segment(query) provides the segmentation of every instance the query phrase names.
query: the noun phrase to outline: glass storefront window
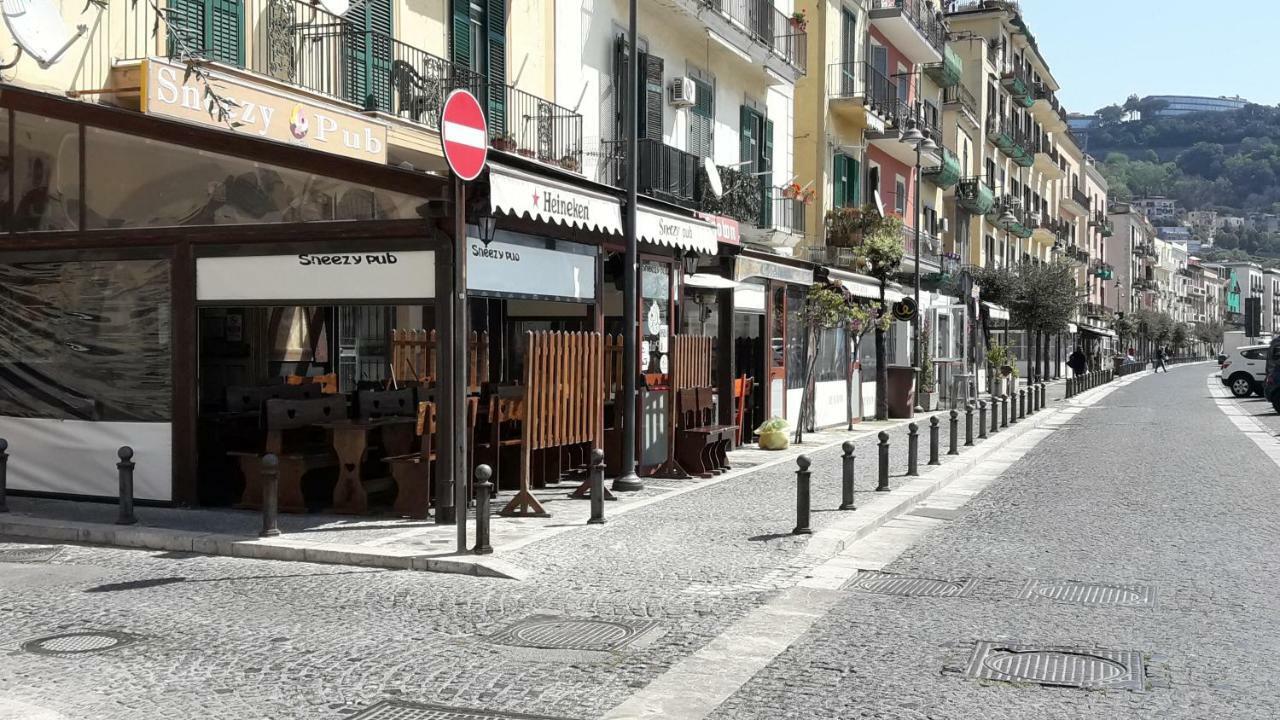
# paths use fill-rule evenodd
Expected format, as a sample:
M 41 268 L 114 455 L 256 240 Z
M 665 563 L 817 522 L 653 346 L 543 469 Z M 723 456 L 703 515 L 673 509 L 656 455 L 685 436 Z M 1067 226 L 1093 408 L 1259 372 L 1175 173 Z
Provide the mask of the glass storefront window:
M 242 158 L 212 153 L 88 126 L 86 130 L 86 224 L 88 229 L 307 222 L 356 220 L 419 219 L 420 198 Z
M 167 260 L 95 261 L 0 264 L 0 416 L 73 420 L 162 422 L 170 419 L 171 391 L 170 266 Z
M 641 297 L 640 318 L 642 343 L 640 364 L 642 373 L 666 375 L 670 372 L 669 361 L 671 323 L 669 308 L 670 299 L 671 273 L 668 265 L 651 261 L 645 261 L 640 264 L 641 278 Z
M 786 367 L 787 389 L 798 389 L 804 387 L 804 375 L 807 346 L 806 341 L 806 330 L 801 315 L 804 305 L 807 288 L 790 285 L 786 287 Z
M 845 381 L 846 373 L 848 353 L 848 345 L 845 331 L 843 327 L 822 329 L 818 355 L 816 359 L 815 382 Z
M 80 202 L 80 158 L 78 125 L 19 112 L 14 114 L 14 129 L 15 145 L 13 154 L 15 185 L 13 196 L 12 228 L 18 232 L 72 230 L 79 228 Z M 128 165 L 143 165 L 136 156 L 128 158 L 123 162 Z M 4 134 L 7 142 L 7 126 Z

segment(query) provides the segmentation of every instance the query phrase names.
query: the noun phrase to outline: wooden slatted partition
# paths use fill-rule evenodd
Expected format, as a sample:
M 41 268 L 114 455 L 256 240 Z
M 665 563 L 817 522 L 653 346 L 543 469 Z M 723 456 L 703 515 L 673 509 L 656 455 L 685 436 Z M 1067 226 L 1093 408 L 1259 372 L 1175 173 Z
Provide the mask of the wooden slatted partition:
M 392 356 L 396 379 L 402 381 L 415 381 L 430 385 L 438 381 L 438 342 L 436 330 L 412 329 L 393 329 L 392 342 Z M 478 333 L 472 330 L 468 339 L 468 361 L 467 372 L 469 393 L 477 393 L 489 379 L 489 340 L 487 332 Z
M 673 340 L 672 377 L 672 385 L 676 390 L 700 387 L 714 387 L 713 377 L 712 360 L 714 338 L 683 335 L 674 335 Z
M 593 448 L 601 446 L 603 431 L 603 409 L 605 394 L 604 371 L 604 339 L 599 333 L 577 332 L 528 332 L 526 336 L 524 383 L 526 395 L 526 413 L 522 425 L 520 487 L 516 495 L 502 511 L 502 515 L 547 516 L 545 510 L 530 491 L 531 454 L 536 451 L 580 444 L 590 444 Z

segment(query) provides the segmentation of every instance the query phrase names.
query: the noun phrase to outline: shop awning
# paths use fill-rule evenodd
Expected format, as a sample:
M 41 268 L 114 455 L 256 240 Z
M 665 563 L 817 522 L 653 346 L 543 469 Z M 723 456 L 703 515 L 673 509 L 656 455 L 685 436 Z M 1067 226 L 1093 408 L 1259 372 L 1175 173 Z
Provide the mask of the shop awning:
M 716 226 L 709 222 L 652 208 L 640 207 L 637 213 L 637 236 L 639 240 L 659 245 L 694 251 L 702 254 L 713 255 L 718 252 Z
M 736 257 L 734 267 L 734 278 L 739 281 L 754 277 L 763 278 L 794 284 L 808 286 L 814 284 L 814 273 L 811 265 L 799 266 L 770 260 L 760 256 L 761 253 L 748 251 Z
M 1009 311 L 1005 308 L 990 302 L 983 302 L 983 306 L 987 308 L 990 318 L 994 320 L 1009 320 L 1010 316 Z
M 563 225 L 614 234 L 622 234 L 621 206 L 619 201 L 610 195 L 495 164 L 490 164 L 490 199 L 492 211 Z
M 691 275 L 684 275 L 684 285 L 688 287 L 693 287 L 709 289 L 727 289 L 740 287 L 741 283 L 735 281 L 721 276 L 708 273 L 699 273 Z
M 839 283 L 854 296 L 867 299 L 878 301 L 880 297 L 879 281 L 869 276 L 843 271 L 833 268 L 828 268 L 828 275 L 830 279 Z M 885 292 L 885 299 L 887 303 L 896 303 L 905 297 L 903 293 L 889 285 Z
M 1079 326 L 1080 331 L 1092 334 L 1097 336 L 1109 338 L 1116 338 L 1116 333 L 1109 329 L 1082 324 Z

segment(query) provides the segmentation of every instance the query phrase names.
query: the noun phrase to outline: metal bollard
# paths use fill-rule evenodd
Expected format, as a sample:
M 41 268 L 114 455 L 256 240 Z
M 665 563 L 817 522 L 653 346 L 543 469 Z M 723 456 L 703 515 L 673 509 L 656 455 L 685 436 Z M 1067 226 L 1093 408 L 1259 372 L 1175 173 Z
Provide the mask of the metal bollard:
M 796 473 L 797 485 L 797 524 L 791 534 L 813 534 L 810 525 L 810 473 L 809 468 L 811 463 L 808 457 L 801 454 L 797 459 L 797 469 Z
M 1042 383 L 1040 387 L 1040 404 L 1042 408 L 1047 406 L 1048 402 L 1047 393 L 1047 384 Z
M 853 442 L 847 441 L 842 444 L 842 503 L 838 509 L 843 510 L 856 510 L 854 494 L 855 468 L 855 446 Z
M 282 534 L 278 528 L 278 489 L 279 485 L 278 466 L 278 457 L 274 454 L 269 453 L 262 456 L 260 472 L 262 483 L 262 508 L 263 516 L 260 537 L 274 537 Z
M 1019 392 L 1018 406 L 1019 412 L 1019 419 L 1025 419 L 1027 414 L 1027 396 L 1028 394 L 1026 389 L 1021 389 Z
M 919 434 L 918 425 L 914 422 L 908 424 L 908 465 L 907 476 L 918 476 L 918 454 Z
M 1007 428 L 1009 424 L 1009 398 L 1005 396 L 1000 397 L 1001 405 L 1001 428 Z
M 978 403 L 979 416 L 978 429 L 978 439 L 980 440 L 988 438 L 987 425 L 987 403 L 983 400 L 979 400 Z
M 949 438 L 948 455 L 954 456 L 959 454 L 958 445 L 958 410 L 951 410 L 949 413 Z
M 591 481 L 590 492 L 591 514 L 587 524 L 605 524 L 604 509 L 604 480 L 605 466 L 604 451 L 600 448 L 593 448 L 591 455 Z
M 124 446 L 119 449 L 118 454 L 120 461 L 117 465 L 119 473 L 119 511 L 116 523 L 121 525 L 136 524 L 137 520 L 134 514 L 133 501 L 133 472 L 136 464 L 131 460 L 135 453 L 130 447 Z
M 966 402 L 965 407 L 965 446 L 970 447 L 974 445 L 974 407 L 972 402 Z
M 491 501 L 493 485 L 489 482 L 492 476 L 492 470 L 489 465 L 481 464 L 474 470 L 476 501 L 476 543 L 473 549 L 473 553 L 479 555 L 491 554 L 493 550 L 490 540 Z M 592 518 L 588 522 L 595 522 L 594 477 L 593 478 Z M 592 460 L 596 460 L 594 454 L 597 450 L 593 452 Z
M 935 415 L 930 418 L 930 444 L 928 465 L 941 465 L 939 458 L 940 444 L 940 422 L 937 416 Z
M 8 512 L 6 497 L 7 491 L 7 467 L 8 455 L 7 451 L 8 445 L 6 439 L 0 438 L 0 513 Z
M 878 458 L 879 462 L 878 473 L 878 482 L 875 490 L 878 492 L 886 492 L 890 490 L 889 483 L 889 436 L 887 432 L 881 431 L 878 435 L 879 442 L 878 447 Z
M 1016 424 L 1018 420 L 1018 394 L 1016 390 L 1011 390 L 1009 397 L 1009 424 L 1012 425 Z
M 998 398 L 993 395 L 990 405 L 990 434 L 993 435 L 998 432 Z

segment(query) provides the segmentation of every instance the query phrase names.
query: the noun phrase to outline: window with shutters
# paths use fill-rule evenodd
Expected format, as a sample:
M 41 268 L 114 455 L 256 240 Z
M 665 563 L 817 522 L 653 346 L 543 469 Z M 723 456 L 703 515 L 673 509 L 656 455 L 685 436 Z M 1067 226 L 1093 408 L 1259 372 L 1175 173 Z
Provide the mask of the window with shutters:
M 506 0 L 452 0 L 451 45 L 450 57 L 458 76 L 455 80 L 455 87 L 466 86 L 476 94 L 485 110 L 491 138 L 509 132 L 507 115 L 508 97 L 506 51 Z
M 690 72 L 696 88 L 696 101 L 689 113 L 689 133 L 688 152 L 699 157 L 706 158 L 713 158 L 714 96 L 714 85 L 712 81 L 705 80 L 697 74 Z
M 907 203 L 907 188 L 905 180 L 902 176 L 895 176 L 895 186 L 893 203 L 894 211 L 901 216 L 905 215 Z
M 239 67 L 244 66 L 243 29 L 244 24 L 243 3 L 239 0 L 169 0 L 168 5 L 170 33 L 167 52 L 172 56 L 178 57 L 187 54 Z
M 346 60 L 346 99 L 370 110 L 390 111 L 390 73 L 392 58 L 392 0 L 366 0 L 350 10 L 343 18 L 343 38 Z
M 838 151 L 833 157 L 833 196 L 832 201 L 833 207 L 855 207 L 859 204 L 860 188 L 860 165 L 858 160 Z

